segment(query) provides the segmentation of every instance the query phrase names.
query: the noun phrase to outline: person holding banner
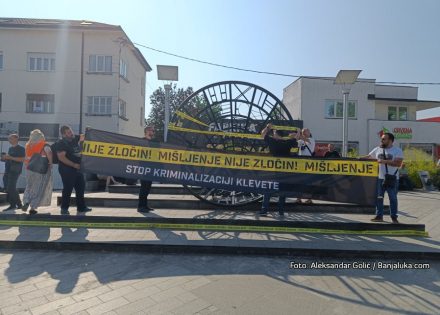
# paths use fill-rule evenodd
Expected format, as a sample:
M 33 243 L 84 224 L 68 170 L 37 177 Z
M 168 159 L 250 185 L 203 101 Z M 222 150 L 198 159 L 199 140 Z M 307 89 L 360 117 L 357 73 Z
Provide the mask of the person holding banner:
M 338 151 L 335 150 L 334 144 L 330 143 L 329 143 L 327 147 L 328 147 L 328 151 L 324 153 L 324 158 L 339 158 L 341 157 Z
M 141 213 L 147 213 L 155 210 L 152 208 L 148 207 L 148 196 L 150 192 L 152 184 L 152 181 L 140 180 L 141 186 L 140 186 L 138 202 L 138 207 L 137 211 Z M 155 134 L 155 130 L 153 126 L 146 126 L 144 129 L 144 139 L 145 139 L 149 142 L 153 141 L 154 136 Z
M 381 144 L 372 150 L 367 157 L 373 159 L 377 159 L 379 166 L 379 175 L 377 183 L 376 202 L 376 216 L 370 221 L 375 222 L 383 222 L 383 211 L 384 195 L 387 191 L 390 203 L 390 214 L 393 223 L 398 224 L 398 203 L 397 199 L 398 187 L 399 169 L 403 161 L 403 153 L 401 149 L 393 146 L 394 136 L 392 133 L 384 133 L 381 138 Z
M 298 145 L 299 149 L 299 155 L 302 156 L 314 156 L 315 145 L 315 141 L 312 136 L 310 129 L 306 128 L 304 128 L 301 133 L 299 137 Z M 313 200 L 309 199 L 304 202 L 307 204 L 312 204 L 312 201 Z M 297 203 L 302 203 L 302 202 L 301 198 L 297 198 Z
M 80 142 L 84 142 L 84 135 L 76 136 L 75 135 L 70 126 L 63 125 L 60 129 L 60 133 L 63 138 L 56 143 L 57 155 L 59 163 L 59 168 L 58 168 L 63 184 L 61 207 L 61 214 L 69 214 L 68 210 L 70 205 L 70 200 L 73 189 L 75 189 L 77 210 L 79 212 L 87 212 L 93 210 L 86 206 L 84 198 L 85 182 L 83 174 L 80 170 L 81 166 L 81 149 Z
M 291 157 L 291 149 L 297 147 L 298 134 L 296 131 L 289 133 L 286 138 L 285 135 L 286 131 L 282 130 L 277 130 L 273 129 L 272 124 L 269 123 L 262 131 L 261 133 L 268 147 L 270 152 L 273 156 L 280 157 Z M 271 196 L 269 193 L 265 193 L 263 199 L 261 212 L 260 210 L 259 214 L 261 216 L 267 216 Z M 280 216 L 284 216 L 284 208 L 286 200 L 286 196 L 284 194 L 280 194 L 278 204 L 278 212 Z

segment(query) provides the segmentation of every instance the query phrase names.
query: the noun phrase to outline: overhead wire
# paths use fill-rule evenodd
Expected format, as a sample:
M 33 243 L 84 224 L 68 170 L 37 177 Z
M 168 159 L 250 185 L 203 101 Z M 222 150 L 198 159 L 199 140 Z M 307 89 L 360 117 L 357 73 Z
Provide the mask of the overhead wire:
M 212 66 L 224 68 L 238 71 L 249 72 L 260 74 L 272 75 L 279 76 L 295 78 L 321 79 L 328 80 L 334 80 L 333 78 L 329 78 L 314 76 L 302 75 L 290 74 L 274 72 L 249 69 L 233 66 L 226 65 L 217 63 L 184 56 L 162 50 L 134 42 L 133 44 L 144 48 L 164 54 L 191 61 Z M 384 84 L 414 85 L 440 85 L 440 82 L 409 82 L 387 81 L 375 81 L 375 83 Z

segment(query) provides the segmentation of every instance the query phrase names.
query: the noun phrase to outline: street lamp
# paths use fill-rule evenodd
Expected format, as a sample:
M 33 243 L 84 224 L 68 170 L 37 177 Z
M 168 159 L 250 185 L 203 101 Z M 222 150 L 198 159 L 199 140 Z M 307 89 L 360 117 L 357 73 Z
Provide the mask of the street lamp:
M 347 158 L 348 144 L 348 97 L 352 84 L 354 84 L 362 70 L 340 70 L 337 75 L 334 81 L 334 84 L 342 85 L 343 101 L 343 122 L 342 135 L 343 133 L 342 140 L 342 156 Z
M 168 126 L 170 118 L 170 94 L 172 86 L 171 85 L 171 81 L 178 81 L 178 66 L 173 66 L 157 65 L 158 80 L 166 81 L 169 83 L 164 83 L 165 94 L 164 125 L 164 142 L 167 142 Z

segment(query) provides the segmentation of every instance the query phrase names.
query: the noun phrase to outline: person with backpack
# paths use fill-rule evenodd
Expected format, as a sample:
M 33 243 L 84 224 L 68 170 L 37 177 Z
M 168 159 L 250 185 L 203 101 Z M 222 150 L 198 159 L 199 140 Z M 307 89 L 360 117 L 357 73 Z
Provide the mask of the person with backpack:
M 376 216 L 370 221 L 375 222 L 383 222 L 384 195 L 387 191 L 390 203 L 390 214 L 393 223 L 398 224 L 398 204 L 397 197 L 399 182 L 398 184 L 399 174 L 399 169 L 403 162 L 403 151 L 398 147 L 393 146 L 394 136 L 392 133 L 386 132 L 381 137 L 381 144 L 372 150 L 367 157 L 371 159 L 376 159 L 379 164 L 379 175 L 377 183 L 376 202 Z
M 93 210 L 86 206 L 84 198 L 85 182 L 83 174 L 80 170 L 81 158 L 81 148 L 80 144 L 84 139 L 84 135 L 76 136 L 75 135 L 70 126 L 64 125 L 60 127 L 61 140 L 57 141 L 54 147 L 57 153 L 57 158 L 59 166 L 58 168 L 62 181 L 63 185 L 61 207 L 61 214 L 69 214 L 68 210 L 70 205 L 70 200 L 73 189 L 75 188 L 77 212 L 87 212 Z
M 29 140 L 26 144 L 25 149 L 26 181 L 26 186 L 23 197 L 23 202 L 22 211 L 26 212 L 30 206 L 29 214 L 32 215 L 37 214 L 37 208 L 51 205 L 53 185 L 52 173 L 53 155 L 51 148 L 47 143 L 44 135 L 39 129 L 35 129 L 30 134 Z M 43 171 L 42 168 L 35 169 L 30 165 L 38 159 L 45 161 L 46 167 Z
M 315 141 L 312 136 L 310 129 L 306 128 L 304 128 L 301 133 L 299 137 L 298 145 L 299 149 L 299 155 L 302 156 L 306 156 L 310 157 L 314 156 L 315 152 Z M 313 203 L 311 199 L 309 199 L 304 202 L 307 204 L 311 204 Z M 302 202 L 301 198 L 297 198 L 297 203 L 302 203 Z

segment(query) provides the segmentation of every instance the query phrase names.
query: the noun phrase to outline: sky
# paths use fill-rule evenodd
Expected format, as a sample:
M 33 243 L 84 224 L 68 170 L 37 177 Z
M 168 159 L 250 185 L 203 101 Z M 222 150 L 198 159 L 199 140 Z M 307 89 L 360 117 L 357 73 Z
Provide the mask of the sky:
M 340 69 L 362 69 L 361 78 L 375 79 L 380 82 L 386 81 L 401 82 L 431 82 L 440 83 L 440 0 L 371 0 L 367 1 L 331 0 L 111 0 L 15 0 L 2 2 L 1 17 L 88 20 L 122 26 L 132 42 L 187 57 L 241 68 L 303 76 L 335 76 Z M 138 46 L 153 70 L 147 74 L 147 96 L 164 83 L 157 80 L 156 65 L 174 65 L 179 67 L 179 80 L 176 86 L 184 88 L 191 86 L 196 90 L 212 83 L 225 80 L 237 80 L 246 81 L 262 86 L 282 99 L 283 89 L 296 79 L 294 78 L 243 72 L 196 63 L 163 54 Z M 434 85 L 419 85 L 419 99 L 440 101 L 440 84 Z M 440 108 L 417 113 L 419 118 L 440 116 Z M 148 114 L 150 105 L 147 97 L 146 104 Z

